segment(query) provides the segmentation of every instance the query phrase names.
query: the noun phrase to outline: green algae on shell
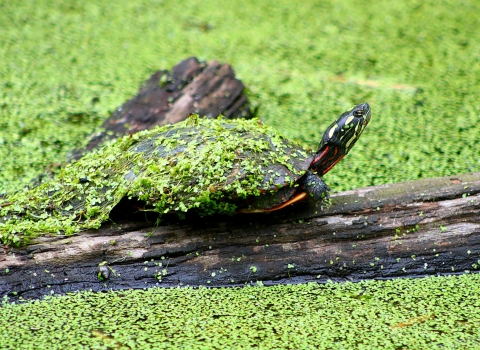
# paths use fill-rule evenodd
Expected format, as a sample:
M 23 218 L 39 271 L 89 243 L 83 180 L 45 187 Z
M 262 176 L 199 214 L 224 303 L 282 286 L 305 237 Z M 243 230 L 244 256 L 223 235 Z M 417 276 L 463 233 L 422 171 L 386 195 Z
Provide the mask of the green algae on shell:
M 182 213 L 195 208 L 201 216 L 215 214 L 233 214 L 237 208 L 237 203 L 243 199 L 288 185 L 294 186 L 296 181 L 307 169 L 312 157 L 310 153 L 286 139 L 256 119 L 232 121 L 202 119 L 195 115 L 182 122 L 124 137 L 101 149 L 88 154 L 80 160 L 65 167 L 55 179 L 30 190 L 15 193 L 0 200 L 0 238 L 4 244 L 19 244 L 38 234 L 51 233 L 68 235 L 87 229 L 96 229 L 107 220 L 112 209 L 124 197 L 139 199 L 160 215 L 173 212 Z

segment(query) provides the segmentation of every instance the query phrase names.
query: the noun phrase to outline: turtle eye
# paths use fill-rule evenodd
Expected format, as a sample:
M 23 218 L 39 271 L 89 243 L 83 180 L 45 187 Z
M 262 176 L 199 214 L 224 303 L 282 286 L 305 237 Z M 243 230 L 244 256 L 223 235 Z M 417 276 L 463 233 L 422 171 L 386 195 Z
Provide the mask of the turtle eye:
M 354 116 L 359 118 L 363 116 L 363 111 L 364 110 L 360 109 L 353 112 Z

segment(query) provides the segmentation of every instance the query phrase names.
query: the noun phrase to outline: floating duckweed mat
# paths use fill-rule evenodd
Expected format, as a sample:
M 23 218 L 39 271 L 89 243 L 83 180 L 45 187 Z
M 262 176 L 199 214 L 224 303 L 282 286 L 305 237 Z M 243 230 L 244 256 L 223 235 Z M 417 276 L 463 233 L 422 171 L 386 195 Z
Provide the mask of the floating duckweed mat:
M 188 56 L 230 63 L 248 89 L 248 95 L 262 120 L 288 137 L 314 148 L 330 122 L 351 106 L 363 102 L 370 103 L 374 119 L 350 155 L 325 177 L 325 181 L 335 191 L 399 181 L 480 171 L 480 103 L 480 72 L 478 16 L 480 5 L 479 1 L 372 1 L 366 6 L 364 1 L 303 1 L 302 6 L 287 0 L 266 0 L 246 3 L 239 0 L 225 2 L 157 0 L 117 1 L 26 0 L 22 1 L 0 1 L 0 129 L 0 193 L 20 189 L 48 169 L 65 160 L 68 152 L 86 143 L 90 134 L 119 106 L 136 93 L 140 84 L 158 69 L 169 69 Z
M 190 288 L 172 289 L 154 288 L 147 290 L 109 292 L 97 294 L 84 292 L 63 297 L 49 297 L 45 300 L 16 305 L 6 303 L 0 310 L 0 343 L 2 348 L 124 348 L 153 349 L 176 348 L 199 349 L 247 349 L 251 348 L 274 349 L 336 349 L 340 348 L 391 349 L 427 349 L 439 347 L 443 349 L 478 349 L 480 345 L 480 274 L 453 277 L 436 277 L 413 280 L 370 281 L 358 283 L 293 285 L 269 287 L 246 287 L 242 289 L 194 289 Z
M 250 197 L 259 196 L 261 191 L 274 191 L 278 187 L 293 186 L 298 178 L 303 175 L 311 161 L 312 155 L 294 143 L 290 142 L 257 119 L 226 121 L 220 119 L 207 119 L 194 115 L 179 123 L 126 136 L 109 145 L 88 154 L 78 161 L 68 165 L 52 180 L 38 186 L 29 191 L 21 191 L 0 200 L 0 241 L 4 244 L 26 243 L 29 238 L 38 234 L 55 233 L 69 235 L 83 230 L 99 228 L 102 222 L 107 220 L 112 209 L 123 197 L 139 199 L 160 215 L 172 212 L 183 213 L 194 208 L 202 216 L 215 214 L 235 214 L 237 203 Z
M 91 134 L 113 110 L 136 93 L 140 84 L 158 69 L 168 69 L 187 56 L 230 63 L 249 90 L 248 94 L 263 121 L 287 136 L 314 148 L 333 119 L 353 104 L 370 102 L 374 119 L 348 157 L 324 178 L 334 191 L 407 180 L 480 171 L 480 103 L 480 69 L 478 17 L 480 1 L 370 1 L 353 0 L 337 1 L 303 1 L 301 7 L 289 0 L 232 1 L 102 1 L 40 0 L 0 1 L 0 194 L 21 189 L 46 170 L 65 160 L 68 152 L 83 145 Z M 315 286 L 281 286 L 270 288 L 132 291 L 94 295 L 86 293 L 23 305 L 4 306 L 0 311 L 0 341 L 3 348 L 108 347 L 157 348 L 180 345 L 190 348 L 262 347 L 267 348 L 444 348 L 479 349 L 478 275 L 456 277 Z

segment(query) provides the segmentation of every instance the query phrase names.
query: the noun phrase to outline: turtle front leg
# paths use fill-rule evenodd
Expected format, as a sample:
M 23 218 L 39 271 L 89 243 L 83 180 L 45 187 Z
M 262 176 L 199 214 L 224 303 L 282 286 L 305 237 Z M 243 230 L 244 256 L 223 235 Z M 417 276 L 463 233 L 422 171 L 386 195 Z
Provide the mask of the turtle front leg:
M 321 200 L 327 197 L 328 195 L 329 188 L 321 178 L 320 176 L 311 172 L 307 172 L 304 176 L 301 181 L 301 187 L 306 193 L 310 195 L 312 199 L 316 202 Z

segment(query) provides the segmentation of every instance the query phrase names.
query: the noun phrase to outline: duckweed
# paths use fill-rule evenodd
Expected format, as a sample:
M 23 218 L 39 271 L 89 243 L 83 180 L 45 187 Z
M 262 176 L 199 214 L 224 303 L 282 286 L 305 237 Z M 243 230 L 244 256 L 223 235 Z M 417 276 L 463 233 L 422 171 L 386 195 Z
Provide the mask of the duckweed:
M 417 348 L 474 349 L 480 347 L 479 319 L 480 307 L 480 274 L 469 274 L 460 276 L 436 277 L 413 280 L 370 281 L 340 284 L 332 283 L 264 287 L 260 284 L 254 287 L 209 289 L 178 288 L 172 289 L 158 288 L 101 293 L 75 293 L 60 297 L 50 296 L 40 301 L 12 304 L 5 301 L 0 310 L 0 348 L 72 348 L 131 348 L 154 349 L 172 348 L 247 349 L 252 347 L 266 349 L 285 349 L 380 348 L 384 349 Z
M 247 88 L 249 99 L 263 121 L 286 136 L 314 148 L 331 120 L 352 105 L 365 101 L 369 102 L 375 114 L 375 123 L 368 128 L 346 161 L 340 162 L 325 180 L 332 189 L 338 191 L 379 184 L 480 171 L 480 106 L 478 102 L 480 68 L 478 54 L 480 31 L 471 29 L 478 26 L 479 2 L 447 0 L 441 2 L 417 0 L 396 3 L 375 1 L 366 6 L 361 0 L 331 1 L 305 1 L 300 7 L 288 0 L 266 0 L 248 3 L 237 0 L 227 2 L 187 0 L 181 3 L 173 0 L 118 1 L 113 9 L 111 3 L 91 0 L 73 3 L 69 0 L 25 0 L 20 2 L 2 2 L 0 14 L 1 31 L 0 54 L 0 193 L 22 189 L 34 178 L 64 162 L 69 151 L 85 144 L 91 135 L 116 108 L 136 94 L 138 87 L 157 69 L 170 69 L 178 62 L 190 56 L 230 63 Z
M 327 183 L 335 190 L 469 172 L 480 171 L 479 55 L 480 32 L 478 28 L 479 2 L 409 0 L 404 2 L 373 1 L 366 6 L 364 1 L 304 1 L 300 7 L 288 0 L 238 1 L 201 1 L 147 0 L 110 2 L 57 0 L 4 1 L 0 6 L 1 37 L 0 46 L 0 194 L 23 189 L 34 178 L 64 161 L 71 148 L 82 146 L 94 130 L 116 108 L 136 93 L 139 85 L 157 69 L 168 69 L 189 55 L 231 63 L 240 79 L 248 86 L 248 96 L 264 122 L 292 138 L 314 147 L 333 116 L 360 101 L 369 101 L 377 117 L 345 163 L 341 162 L 328 176 Z M 473 275 L 396 281 L 235 289 L 158 289 L 97 294 L 83 293 L 17 305 L 5 304 L 0 310 L 0 347 L 5 348 L 227 348 L 372 348 L 395 349 L 410 348 L 479 349 L 479 275 Z

